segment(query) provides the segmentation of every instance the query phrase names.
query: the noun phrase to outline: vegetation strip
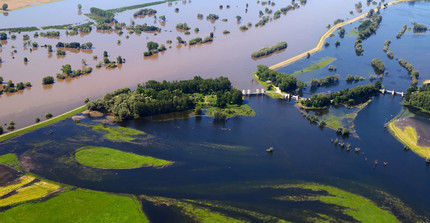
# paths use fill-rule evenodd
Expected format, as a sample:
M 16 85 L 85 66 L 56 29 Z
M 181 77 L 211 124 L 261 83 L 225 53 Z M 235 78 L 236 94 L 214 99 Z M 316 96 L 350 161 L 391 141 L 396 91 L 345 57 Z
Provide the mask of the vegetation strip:
M 367 16 L 368 14 L 369 13 L 365 13 L 352 19 L 341 23 L 339 23 L 333 26 L 326 32 L 322 35 L 314 48 L 303 53 L 286 60 L 274 65 L 270 66 L 269 69 L 273 69 L 271 70 L 278 69 L 284 67 L 301 59 L 308 56 L 310 54 L 316 53 L 317 52 L 322 49 L 323 46 L 326 39 L 329 38 L 332 33 L 339 28 L 352 23 Z M 387 3 L 387 7 L 393 4 L 403 2 L 407 2 L 412 0 L 397 0 L 392 2 Z M 376 12 L 377 10 L 378 9 L 374 10 Z
M 390 212 L 382 209 L 368 199 L 363 197 L 334 187 L 322 185 L 314 184 L 304 184 L 300 185 L 282 185 L 277 188 L 284 189 L 293 188 L 298 188 L 315 191 L 316 192 L 327 192 L 327 195 L 319 195 L 309 196 L 294 198 L 294 200 L 299 201 L 314 201 L 318 200 L 324 203 L 340 206 L 345 208 L 340 209 L 343 213 L 348 215 L 352 217 L 357 221 L 366 223 L 367 222 L 371 223 L 376 222 L 399 222 L 399 220 Z M 291 200 L 290 197 L 280 197 L 277 199 L 284 200 Z
M 57 122 L 65 119 L 70 116 L 80 113 L 86 110 L 86 104 L 82 106 L 77 108 L 57 116 L 54 118 L 35 124 L 10 132 L 3 135 L 0 135 L 0 142 L 13 137 L 16 136 L 44 127 Z
M 139 168 L 143 166 L 161 167 L 172 164 L 174 162 L 156 158 L 149 156 L 144 156 L 136 154 L 125 152 L 119 150 L 103 147 L 98 147 L 86 146 L 76 150 L 75 157 L 78 162 L 84 165 L 93 167 L 97 168 L 108 169 L 132 169 Z

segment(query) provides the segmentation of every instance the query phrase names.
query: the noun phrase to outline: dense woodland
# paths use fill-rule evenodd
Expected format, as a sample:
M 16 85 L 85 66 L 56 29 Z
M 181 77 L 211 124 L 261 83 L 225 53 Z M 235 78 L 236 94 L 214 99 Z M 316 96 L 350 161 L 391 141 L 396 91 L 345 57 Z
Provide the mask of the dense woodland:
M 194 79 L 181 81 L 168 82 L 166 81 L 160 82 L 152 80 L 138 86 L 136 90 L 132 91 L 128 88 L 120 89 L 112 93 L 106 94 L 103 98 L 92 101 L 87 104 L 89 110 L 113 113 L 120 120 L 132 119 L 136 116 L 145 116 L 190 110 L 196 108 L 196 103 L 204 101 L 204 96 L 209 95 L 217 95 L 216 105 L 211 105 L 222 108 L 230 104 L 239 105 L 243 104 L 243 96 L 241 91 L 231 87 L 231 83 L 228 78 L 222 77 L 211 79 L 206 79 L 196 76 Z
M 257 65 L 257 70 L 255 74 L 258 78 L 261 81 L 265 82 L 269 82 L 278 87 L 282 91 L 287 92 L 291 92 L 296 90 L 297 88 L 297 82 L 296 78 L 292 75 L 288 75 L 277 71 L 276 70 L 272 70 L 268 67 L 264 65 Z
M 373 8 L 371 11 L 370 9 L 368 16 L 371 19 L 365 20 L 367 21 L 362 22 L 358 28 L 358 35 L 356 38 L 355 42 L 355 46 L 356 54 L 358 55 L 362 55 L 364 50 L 363 51 L 362 41 L 366 39 L 376 32 L 377 28 L 378 29 L 379 25 L 382 20 L 382 16 L 378 14 L 373 12 Z
M 374 85 L 370 84 L 362 86 L 358 86 L 350 89 L 345 89 L 335 92 L 328 94 L 316 94 L 312 95 L 312 97 L 301 102 L 305 106 L 311 108 L 323 108 L 327 107 L 331 105 L 344 105 L 353 106 L 361 104 L 367 101 L 373 97 L 379 94 L 381 86 L 381 82 L 377 81 Z
M 430 84 L 426 84 L 419 88 L 415 85 L 413 85 L 409 88 L 407 90 L 405 97 L 405 105 L 409 105 L 422 109 L 427 112 L 430 112 Z

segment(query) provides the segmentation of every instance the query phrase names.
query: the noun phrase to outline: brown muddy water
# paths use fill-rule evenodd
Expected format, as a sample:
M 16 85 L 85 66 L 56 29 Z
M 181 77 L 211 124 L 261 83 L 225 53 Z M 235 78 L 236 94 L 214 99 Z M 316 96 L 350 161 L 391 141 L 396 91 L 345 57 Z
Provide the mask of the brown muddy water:
M 237 1 L 233 2 L 220 0 L 212 1 L 196 0 L 184 2 L 175 2 L 169 7 L 167 3 L 149 7 L 158 10 L 157 16 L 166 15 L 167 21 L 162 25 L 152 17 L 133 18 L 134 9 L 116 15 L 116 19 L 129 25 L 133 20 L 138 24 L 148 23 L 163 28 L 156 36 L 152 33 L 130 34 L 124 29 L 124 34 L 120 35 L 113 32 L 99 32 L 94 30 L 88 35 L 66 36 L 62 29 L 60 38 L 34 38 L 32 32 L 18 34 L 15 40 L 9 39 L 3 42 L 0 52 L 3 62 L 0 68 L 0 74 L 6 81 L 21 82 L 31 82 L 33 87 L 12 95 L 4 94 L 0 96 L 0 124 L 14 121 L 19 128 L 33 123 L 36 117 L 43 119 L 47 111 L 57 115 L 81 105 L 85 98 L 95 99 L 113 90 L 124 87 L 134 88 L 138 84 L 152 79 L 159 80 L 172 80 L 189 79 L 196 75 L 207 77 L 227 76 L 238 89 L 254 89 L 260 86 L 251 77 L 258 64 L 272 65 L 312 48 L 326 30 L 326 26 L 338 18 L 347 19 L 357 15 L 350 15 L 350 11 L 355 11 L 354 2 L 342 0 L 317 1 L 309 0 L 307 4 L 284 15 L 279 19 L 268 22 L 265 26 L 256 28 L 254 24 L 260 20 L 259 11 L 265 11 L 266 7 L 275 11 L 291 3 L 276 2 L 275 6 L 263 6 L 255 1 Z M 22 18 L 30 20 L 54 5 L 72 11 L 72 16 L 69 11 L 62 16 L 27 21 L 29 25 L 41 26 L 45 21 L 46 25 L 73 23 L 77 21 L 85 22 L 85 15 L 91 6 L 95 6 L 106 9 L 115 7 L 114 1 L 110 1 L 103 7 L 98 3 L 91 1 L 85 4 L 82 14 L 77 13 L 76 1 L 65 1 L 25 9 L 25 14 L 19 11 L 10 13 L 4 18 L 11 22 L 7 24 L 0 21 L 1 28 L 11 27 L 13 25 L 22 26 Z M 23 34 L 29 34 L 30 40 L 42 45 L 49 44 L 54 46 L 59 42 L 93 42 L 93 50 L 67 51 L 66 57 L 57 57 L 55 53 L 49 54 L 46 48 L 38 47 L 31 52 L 29 47 L 23 47 Z M 71 64 L 73 69 L 80 69 L 82 58 L 94 69 L 91 74 L 68 80 L 58 80 L 53 86 L 42 86 L 41 81 L 44 76 L 56 76 L 63 64 Z M 280 41 L 285 41 L 289 44 L 287 50 L 259 60 L 252 60 L 251 53 L 265 46 L 271 46 Z M 172 47 L 159 55 L 148 58 L 143 57 L 147 41 L 153 41 L 165 44 L 167 40 L 173 40 Z M 95 69 L 95 65 L 100 61 L 105 50 L 109 53 L 109 60 L 115 60 L 120 54 L 127 62 L 117 69 L 109 70 L 105 68 Z M 214 32 L 214 39 L 213 43 L 191 46 L 177 45 L 176 37 L 180 36 L 187 41 L 193 38 L 208 36 L 210 32 Z M 189 36 L 175 29 L 176 24 L 185 22 L 191 27 Z M 210 12 L 219 15 L 220 19 L 212 23 L 205 18 Z M 249 21 L 254 25 L 246 32 L 239 31 L 239 26 L 247 24 Z M 197 12 L 205 15 L 203 20 L 197 19 Z M 242 22 L 237 24 L 236 15 L 242 16 Z M 232 34 L 224 35 L 222 30 L 229 30 Z M 364 4 L 363 13 L 371 8 Z M 201 30 L 197 35 L 193 30 L 197 27 Z M 23 57 L 28 57 L 29 62 L 24 64 Z M 98 56 L 98 60 L 93 59 L 94 54 Z M 134 0 L 129 5 L 138 4 Z M 245 14 L 246 4 L 250 4 Z M 219 5 L 224 5 L 223 9 L 219 10 Z M 179 8 L 179 13 L 175 13 L 175 8 Z M 128 5 L 121 1 L 120 6 Z M 220 21 L 225 18 L 229 20 L 226 22 Z M 122 44 L 116 44 L 119 39 Z M 229 4 L 230 8 L 225 7 Z

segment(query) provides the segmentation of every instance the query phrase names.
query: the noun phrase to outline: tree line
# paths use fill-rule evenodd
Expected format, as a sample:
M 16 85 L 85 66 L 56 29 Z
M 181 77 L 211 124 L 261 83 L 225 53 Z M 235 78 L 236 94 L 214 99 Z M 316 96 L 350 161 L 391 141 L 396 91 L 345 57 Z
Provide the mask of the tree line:
M 382 20 L 382 16 L 378 14 L 374 14 L 372 10 L 374 9 L 370 10 L 368 15 L 370 19 L 366 20 L 367 21 L 362 22 L 358 28 L 358 35 L 356 38 L 355 42 L 355 46 L 356 54 L 358 55 L 362 55 L 363 53 L 362 41 L 366 39 L 376 32 L 377 28 L 378 29 L 379 25 Z
M 278 87 L 281 91 L 288 92 L 292 92 L 296 90 L 297 88 L 297 82 L 296 78 L 292 75 L 285 74 L 277 71 L 276 70 L 272 70 L 268 67 L 264 65 L 259 65 L 257 66 L 257 70 L 255 73 L 259 80 L 268 83 L 270 83 Z
M 184 111 L 194 109 L 196 105 L 196 100 L 202 99 L 196 94 L 205 95 L 216 95 L 217 99 L 216 106 L 221 108 L 231 104 L 243 104 L 242 92 L 236 89 L 231 87 L 231 83 L 228 78 L 222 77 L 211 79 L 205 79 L 197 76 L 190 80 L 176 81 L 170 82 L 164 81 L 160 82 L 152 80 L 143 84 L 139 84 L 136 90 L 132 91 L 127 88 L 120 89 L 112 93 L 106 94 L 103 98 L 92 101 L 87 104 L 88 110 L 93 110 L 112 113 L 120 120 L 132 119 L 137 116 L 147 116 L 166 113 Z
M 257 51 L 252 53 L 252 57 L 254 58 L 258 58 L 264 56 L 269 55 L 277 51 L 279 51 L 287 48 L 288 44 L 287 43 L 283 41 L 284 42 L 279 42 L 273 46 L 271 47 L 264 47 Z
M 413 85 L 409 88 L 407 90 L 405 96 L 405 100 L 404 104 L 416 107 L 421 109 L 425 111 L 426 112 L 430 113 L 430 84 L 425 84 L 419 88 L 415 85 Z
M 335 92 L 328 94 L 315 94 L 310 98 L 300 102 L 301 104 L 307 107 L 312 108 L 323 108 L 327 107 L 331 105 L 344 105 L 353 106 L 361 104 L 367 101 L 373 97 L 379 94 L 381 86 L 381 82 L 377 81 L 374 85 L 370 84 L 362 86 L 358 86 L 350 89 L 345 89 Z

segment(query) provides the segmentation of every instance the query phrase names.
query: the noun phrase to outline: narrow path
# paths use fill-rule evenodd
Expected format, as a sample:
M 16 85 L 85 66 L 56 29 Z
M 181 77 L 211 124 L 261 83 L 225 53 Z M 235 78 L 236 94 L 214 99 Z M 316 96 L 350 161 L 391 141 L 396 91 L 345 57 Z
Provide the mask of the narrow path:
M 35 130 L 46 126 L 62 120 L 68 117 L 82 112 L 86 109 L 86 105 L 84 105 L 77 108 L 52 118 L 32 125 L 10 132 L 0 135 L 0 142 L 1 142 L 12 137 L 16 136 Z
M 295 56 L 279 63 L 271 66 L 268 68 L 272 70 L 277 69 L 286 66 L 295 62 L 307 56 L 308 53 L 311 54 L 315 53 L 322 49 L 322 47 L 326 39 L 337 29 L 341 27 L 352 23 L 367 16 L 368 12 L 349 20 L 338 24 L 337 24 L 333 26 L 326 32 L 322 35 L 314 48 L 303 53 Z M 391 2 L 387 3 L 387 7 L 393 4 L 404 2 L 415 1 L 413 0 L 398 0 Z M 379 10 L 374 8 L 375 12 Z

